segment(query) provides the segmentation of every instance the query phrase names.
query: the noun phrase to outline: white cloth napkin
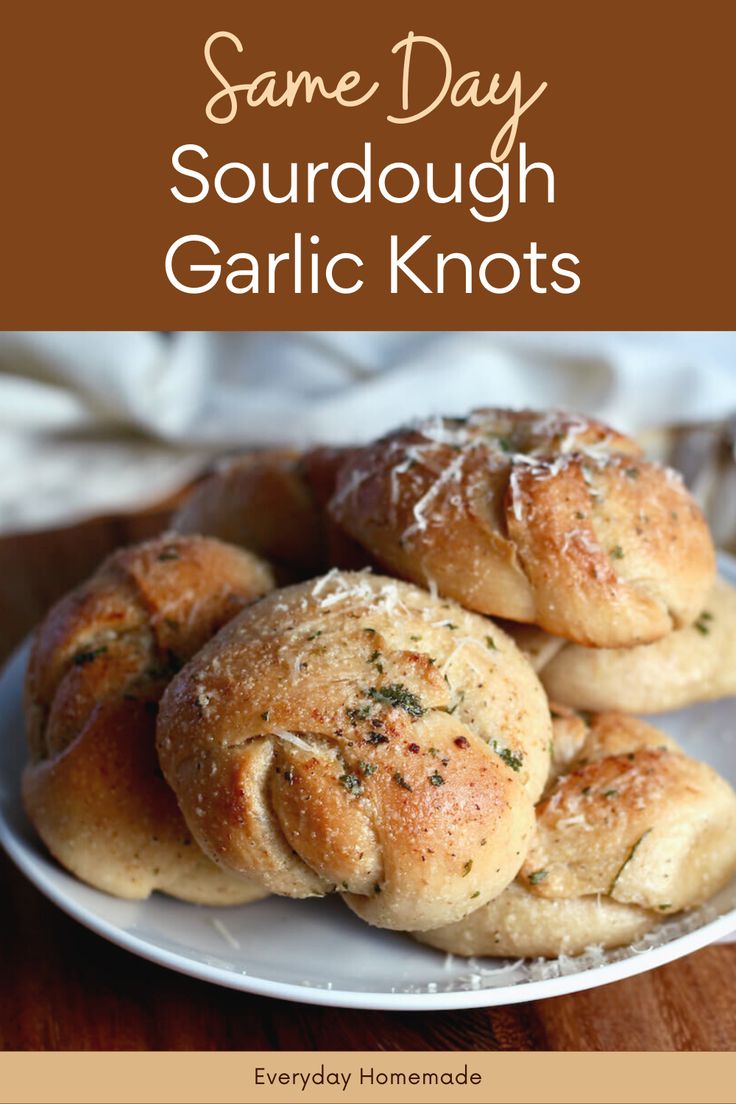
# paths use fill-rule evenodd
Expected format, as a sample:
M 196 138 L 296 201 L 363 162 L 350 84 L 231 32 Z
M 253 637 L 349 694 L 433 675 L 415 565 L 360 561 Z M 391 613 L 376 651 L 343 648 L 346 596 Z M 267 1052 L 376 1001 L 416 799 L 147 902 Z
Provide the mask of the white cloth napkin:
M 212 455 L 253 445 L 362 441 L 413 417 L 434 412 L 461 413 L 478 404 L 564 407 L 595 414 L 625 430 L 726 415 L 736 411 L 736 333 L 496 332 L 407 332 L 161 333 L 155 332 L 5 332 L 0 338 L 0 532 L 14 532 L 69 523 L 97 513 L 141 508 L 172 492 Z

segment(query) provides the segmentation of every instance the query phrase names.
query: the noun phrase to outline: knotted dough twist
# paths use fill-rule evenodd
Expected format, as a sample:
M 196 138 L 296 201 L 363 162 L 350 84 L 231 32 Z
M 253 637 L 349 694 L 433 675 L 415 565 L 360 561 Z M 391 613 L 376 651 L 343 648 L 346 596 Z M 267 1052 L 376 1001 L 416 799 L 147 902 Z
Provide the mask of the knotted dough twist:
M 685 707 L 697 702 L 715 700 L 736 694 L 736 589 L 720 577 L 712 587 L 696 620 L 690 625 L 674 631 L 658 641 L 629 648 L 590 648 L 568 642 L 529 626 L 506 626 L 539 675 L 550 697 L 577 709 L 597 711 L 617 710 L 634 713 L 658 713 Z
M 524 956 L 577 954 L 594 944 L 612 947 L 633 942 L 667 916 L 702 903 L 718 891 L 736 872 L 736 793 L 712 768 L 685 755 L 665 733 L 631 717 L 611 713 L 586 718 L 555 706 L 555 770 L 560 772 L 537 809 L 536 834 L 517 880 L 504 893 L 462 921 L 419 936 L 420 940 L 451 953 Z
M 173 529 L 182 533 L 196 533 L 213 536 L 251 550 L 274 565 L 282 581 L 291 582 L 318 574 L 335 564 L 350 567 L 366 567 L 368 556 L 342 533 L 326 512 L 326 505 L 334 490 L 337 472 L 348 453 L 346 449 L 319 447 L 302 452 L 284 449 L 271 449 L 249 452 L 221 463 L 214 472 L 195 487 L 172 520 Z
M 353 450 L 340 469 L 330 509 L 337 522 L 384 564 L 402 576 L 429 586 L 479 612 L 537 625 L 582 644 L 617 647 L 653 640 L 697 618 L 715 573 L 714 549 L 705 521 L 678 475 L 643 459 L 636 442 L 595 421 L 567 414 L 484 409 L 464 418 L 433 418 L 396 432 L 362 449 Z
M 209 904 L 242 902 L 264 895 L 259 886 L 218 869 L 195 845 L 160 770 L 155 753 L 155 724 L 159 698 L 171 677 L 217 629 L 273 584 L 268 568 L 247 553 L 212 540 L 168 535 L 111 555 L 88 581 L 69 594 L 51 610 L 35 635 L 26 681 L 26 719 L 31 760 L 23 774 L 23 795 L 28 814 L 52 854 L 76 876 L 105 891 L 123 897 L 144 898 L 157 889 L 187 900 Z
M 535 674 L 508 637 L 490 622 L 408 584 L 364 573 L 332 572 L 318 580 L 275 592 L 241 614 L 175 678 L 164 697 L 157 727 L 160 764 L 201 847 L 223 867 L 254 877 L 273 892 L 297 898 L 340 890 L 349 906 L 370 923 L 389 928 L 428 928 L 461 917 L 502 891 L 519 870 L 533 827 L 533 808 L 549 772 L 551 725 L 547 703 Z

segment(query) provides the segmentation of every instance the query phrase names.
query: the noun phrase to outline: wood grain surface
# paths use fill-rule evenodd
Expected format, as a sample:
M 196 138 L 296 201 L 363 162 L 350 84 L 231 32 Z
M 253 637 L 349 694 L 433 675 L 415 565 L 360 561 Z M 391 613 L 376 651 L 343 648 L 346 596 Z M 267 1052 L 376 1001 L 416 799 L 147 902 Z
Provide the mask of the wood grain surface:
M 30 885 L 0 853 L 0 1048 L 7 1050 L 272 1049 L 635 1050 L 731 1050 L 736 1048 L 736 944 L 715 946 L 647 974 L 588 992 L 517 1006 L 445 1013 L 382 1013 L 331 1009 L 286 1003 L 221 989 L 154 966 L 110 945 L 66 917 Z M 100 519 L 68 530 L 0 539 L 0 661 L 13 649 L 56 597 L 89 573 L 110 549 L 157 532 L 166 521 L 166 512 L 158 511 L 127 518 Z

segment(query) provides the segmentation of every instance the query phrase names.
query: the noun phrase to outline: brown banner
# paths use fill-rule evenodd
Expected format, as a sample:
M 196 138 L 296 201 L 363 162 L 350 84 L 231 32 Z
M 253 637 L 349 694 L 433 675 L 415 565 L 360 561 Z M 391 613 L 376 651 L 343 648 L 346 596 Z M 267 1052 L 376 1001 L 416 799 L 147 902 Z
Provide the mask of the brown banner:
M 4 121 L 2 326 L 6 328 L 597 328 L 731 328 L 733 324 L 733 4 L 721 0 L 682 5 L 668 0 L 469 2 L 340 3 L 329 0 L 262 5 L 235 0 L 198 4 L 169 0 L 129 0 L 126 4 L 68 1 L 5 5 L 2 79 Z
M 648 1104 L 728 1104 L 733 1098 L 734 1055 L 721 1054 L 526 1054 L 453 1053 L 445 1055 L 419 1052 L 401 1054 L 324 1052 L 318 1055 L 292 1052 L 268 1055 L 237 1053 L 4 1055 L 0 1060 L 3 1076 L 0 1101 L 21 1104 L 88 1104 L 128 1104 L 139 1101 L 184 1104 L 252 1102 L 323 1104 L 340 1101 L 374 1104 L 390 1101 L 399 1104 L 492 1104 L 621 1104 L 630 1100 Z

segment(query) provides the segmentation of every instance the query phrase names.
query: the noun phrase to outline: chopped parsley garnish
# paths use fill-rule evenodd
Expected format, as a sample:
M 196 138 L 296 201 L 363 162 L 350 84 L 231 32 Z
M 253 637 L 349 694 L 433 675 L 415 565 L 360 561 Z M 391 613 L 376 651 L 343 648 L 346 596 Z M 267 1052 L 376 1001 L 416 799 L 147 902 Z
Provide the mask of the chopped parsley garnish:
M 371 687 L 366 692 L 367 696 L 373 701 L 403 709 L 411 716 L 420 717 L 424 715 L 425 710 L 417 696 L 401 683 L 395 683 L 380 687 Z
M 306 637 L 306 641 L 311 641 L 322 635 L 322 630 L 318 630 Z
M 77 666 L 82 666 L 93 661 L 99 656 L 107 652 L 108 650 L 107 646 L 103 645 L 95 649 L 81 651 L 75 654 L 73 658 L 73 663 Z
M 605 798 L 612 798 L 618 796 L 618 790 L 614 788 L 604 791 L 602 796 Z
M 694 622 L 694 626 L 701 635 L 708 635 L 710 631 L 710 623 L 713 619 L 713 614 L 707 610 L 704 610 L 699 616 L 697 620 Z
M 473 865 L 473 860 L 471 859 L 466 861 L 463 867 L 462 876 L 465 877 L 469 874 L 472 869 Z
M 371 707 L 370 705 L 364 705 L 364 706 L 346 709 L 346 713 L 349 719 L 354 723 L 367 719 L 370 713 Z
M 498 650 L 494 640 L 491 635 L 486 635 L 485 639 L 487 647 L 491 650 Z
M 610 557 L 616 559 L 623 559 L 625 554 L 620 544 L 616 544 L 609 552 Z
M 363 738 L 365 742 L 372 745 L 377 745 L 389 742 L 387 736 L 381 732 L 372 731 Z
M 476 890 L 473 894 L 471 894 L 469 899 L 474 899 L 480 896 L 480 890 Z
M 548 869 L 541 869 L 536 871 L 535 871 L 529 875 L 528 880 L 531 885 L 536 885 L 545 880 L 548 876 Z
M 368 777 L 375 773 L 376 769 L 376 765 L 362 760 L 358 764 L 360 770 L 364 775 Z
M 605 895 L 611 896 L 614 889 L 620 877 L 624 870 L 634 857 L 643 840 L 652 832 L 651 828 L 645 831 L 634 843 L 624 861 L 614 876 Z
M 403 776 L 400 772 L 395 772 L 393 776 L 393 780 L 402 788 L 412 792 L 412 788 L 406 781 Z
M 444 707 L 444 711 L 449 715 L 453 715 L 459 706 L 463 701 L 465 697 L 465 692 L 461 690 L 458 692 L 455 702 L 450 706 Z
M 351 773 L 347 773 L 340 776 L 339 780 L 347 791 L 352 794 L 359 795 L 362 791 L 362 785 L 360 780 L 357 775 Z
M 375 665 L 379 672 L 383 674 L 383 666 L 381 662 L 381 652 L 375 649 L 370 656 L 368 662 Z
M 435 770 L 429 777 L 429 782 L 434 786 L 439 786 L 444 784 L 444 778 Z
M 522 753 L 516 754 L 507 748 L 499 749 L 495 740 L 492 743 L 492 749 L 510 768 L 516 772 L 520 770 L 523 764 L 523 757 Z

